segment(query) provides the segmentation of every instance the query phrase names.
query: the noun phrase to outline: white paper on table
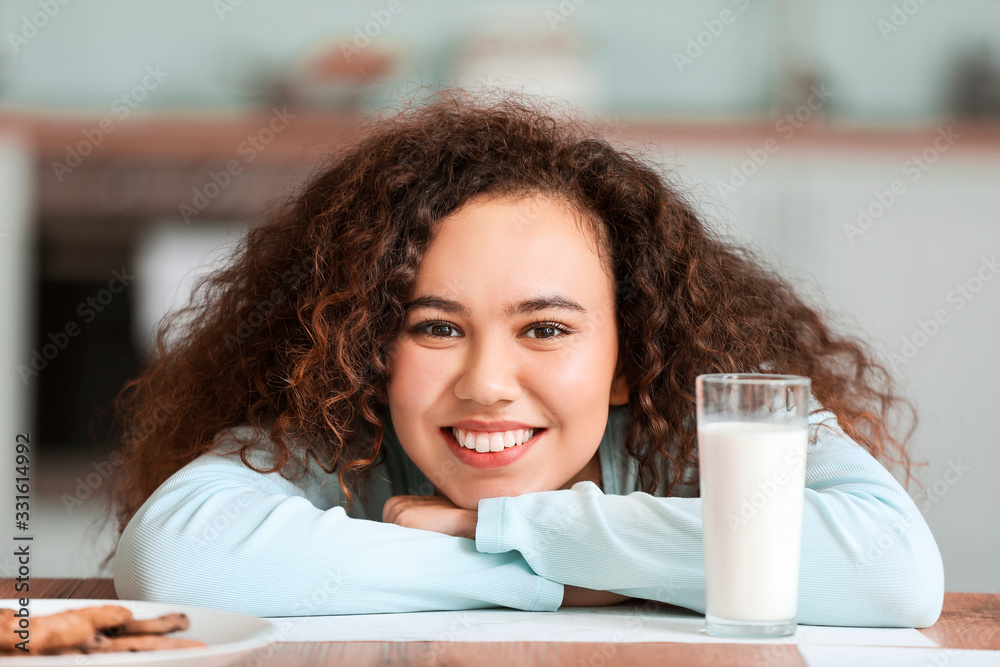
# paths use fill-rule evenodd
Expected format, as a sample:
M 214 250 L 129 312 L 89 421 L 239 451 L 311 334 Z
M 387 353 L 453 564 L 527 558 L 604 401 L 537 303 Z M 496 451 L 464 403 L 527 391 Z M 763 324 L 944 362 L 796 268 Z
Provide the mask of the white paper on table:
M 280 617 L 270 619 L 278 626 L 282 642 L 326 641 L 458 641 L 599 642 L 768 643 L 811 645 L 938 647 L 935 643 L 917 630 L 906 628 L 867 628 L 800 625 L 794 637 L 746 640 L 709 636 L 704 631 L 704 616 L 678 607 L 658 606 L 650 610 L 640 601 L 630 601 L 618 605 L 590 608 L 567 608 L 552 612 L 529 612 L 507 609 L 476 609 L 472 610 L 330 616 Z
M 1000 651 L 914 648 L 907 647 L 903 648 L 835 646 L 819 646 L 811 645 L 799 647 L 799 652 L 808 667 L 885 667 L 889 664 L 893 667 L 932 667 L 936 666 L 959 667 L 1000 667 Z

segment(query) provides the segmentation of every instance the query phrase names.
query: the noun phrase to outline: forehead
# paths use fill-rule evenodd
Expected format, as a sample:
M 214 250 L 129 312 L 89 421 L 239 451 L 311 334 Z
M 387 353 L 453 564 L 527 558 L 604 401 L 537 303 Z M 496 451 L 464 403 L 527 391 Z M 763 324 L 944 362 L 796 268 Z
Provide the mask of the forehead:
M 417 297 L 431 292 L 444 298 L 488 299 L 512 295 L 529 296 L 542 292 L 572 294 L 575 301 L 587 300 L 592 307 L 605 302 L 611 295 L 613 282 L 598 254 L 596 242 L 590 224 L 576 207 L 560 199 L 542 195 L 530 197 L 474 200 L 441 220 L 431 243 L 424 256 L 413 291 Z

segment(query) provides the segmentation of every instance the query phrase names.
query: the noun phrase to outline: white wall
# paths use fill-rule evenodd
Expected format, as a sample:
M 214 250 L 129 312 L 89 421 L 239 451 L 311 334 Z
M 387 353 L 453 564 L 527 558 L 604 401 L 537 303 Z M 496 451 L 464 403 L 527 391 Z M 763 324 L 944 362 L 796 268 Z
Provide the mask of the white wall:
M 745 147 L 710 153 L 682 145 L 668 162 L 697 194 L 707 217 L 777 260 L 806 293 L 820 292 L 843 327 L 866 336 L 885 359 L 894 352 L 898 363 L 890 365 L 904 395 L 915 401 L 920 421 L 909 446 L 914 460 L 928 463 L 912 470 L 923 487 L 911 483 L 909 490 L 930 526 L 943 554 L 947 590 L 988 592 L 1000 589 L 1000 570 L 996 566 L 1000 535 L 993 512 L 1000 506 L 1000 487 L 994 477 L 1000 469 L 1000 439 L 996 424 L 1000 390 L 1000 266 L 1000 169 L 1000 159 L 962 150 L 958 142 L 915 182 L 901 169 L 915 150 L 858 154 L 820 155 L 793 151 L 786 146 L 724 202 L 715 184 L 730 177 L 732 166 L 746 160 Z M 898 178 L 907 189 L 862 233 L 850 239 L 845 226 L 857 223 L 859 206 L 867 207 Z M 968 300 L 955 289 L 967 284 Z
M 895 32 L 885 32 L 878 22 L 891 20 L 894 6 L 909 4 L 896 0 L 624 0 L 618 2 L 496 1 L 402 0 L 402 11 L 378 31 L 374 43 L 406 53 L 393 81 L 371 90 L 369 104 L 379 107 L 398 80 L 428 84 L 454 80 L 461 72 L 452 57 L 461 42 L 479 34 L 500 37 L 496 18 L 516 16 L 523 31 L 582 41 L 587 78 L 576 83 L 594 85 L 593 110 L 625 113 L 636 111 L 716 115 L 746 115 L 766 112 L 779 70 L 809 64 L 817 67 L 839 94 L 835 104 L 837 117 L 918 121 L 937 117 L 942 110 L 949 66 L 956 53 L 981 39 L 992 46 L 995 63 L 1000 46 L 1000 3 L 989 0 L 909 3 L 920 6 Z M 217 3 L 189 0 L 152 4 L 119 0 L 65 4 L 14 51 L 8 34 L 24 32 L 24 23 L 40 11 L 37 0 L 10 0 L 0 5 L 0 63 L 1 101 L 11 105 L 108 111 L 113 100 L 139 83 L 146 65 L 160 65 L 170 76 L 141 104 L 141 109 L 242 106 L 250 103 L 240 89 L 240 77 L 296 63 L 306 52 L 325 43 L 348 41 L 388 5 L 385 0 L 352 3 L 297 0 L 281 3 L 236 3 L 233 12 L 216 13 Z M 678 67 L 673 54 L 685 52 L 692 38 L 706 45 L 689 66 Z M 731 22 L 718 24 L 722 11 L 731 11 Z M 703 35 L 708 22 L 720 33 Z M 533 74 L 544 77 L 545 66 Z
M 157 325 L 169 313 L 180 309 L 188 304 L 197 281 L 214 270 L 226 264 L 234 248 L 246 231 L 246 227 L 235 222 L 226 223 L 199 222 L 197 226 L 186 226 L 175 220 L 168 220 L 152 229 L 140 239 L 132 255 L 136 275 L 135 288 L 131 293 L 134 312 L 133 334 L 136 350 L 152 350 Z

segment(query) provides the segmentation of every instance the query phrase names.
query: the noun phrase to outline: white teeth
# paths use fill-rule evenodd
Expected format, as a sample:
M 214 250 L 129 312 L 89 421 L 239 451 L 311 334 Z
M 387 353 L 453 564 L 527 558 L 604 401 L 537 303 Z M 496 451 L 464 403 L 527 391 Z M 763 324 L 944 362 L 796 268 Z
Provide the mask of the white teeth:
M 535 429 L 517 430 L 501 432 L 479 432 L 462 430 L 453 427 L 452 431 L 457 442 L 464 447 L 479 452 L 498 452 L 504 449 L 522 444 L 533 436 L 538 431 Z

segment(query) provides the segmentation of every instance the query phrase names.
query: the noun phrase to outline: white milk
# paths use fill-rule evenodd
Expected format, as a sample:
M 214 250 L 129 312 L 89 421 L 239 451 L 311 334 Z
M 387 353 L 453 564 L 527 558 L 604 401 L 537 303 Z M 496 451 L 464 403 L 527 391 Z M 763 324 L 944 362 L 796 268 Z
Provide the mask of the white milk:
M 744 422 L 718 422 L 700 426 L 698 434 L 705 559 L 707 613 L 722 619 L 742 621 L 778 621 L 795 619 L 796 611 L 802 521 L 807 430 L 797 426 Z

